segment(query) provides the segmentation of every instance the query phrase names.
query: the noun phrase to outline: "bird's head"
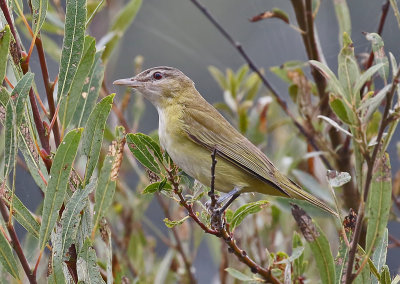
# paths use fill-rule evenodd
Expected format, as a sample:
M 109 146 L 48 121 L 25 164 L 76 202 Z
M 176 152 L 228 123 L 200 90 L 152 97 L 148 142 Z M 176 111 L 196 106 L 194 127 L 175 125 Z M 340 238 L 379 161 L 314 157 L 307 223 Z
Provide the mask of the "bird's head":
M 154 67 L 146 70 L 131 78 L 117 80 L 112 83 L 116 85 L 122 85 L 134 88 L 157 107 L 161 107 L 179 101 L 183 96 L 187 96 L 194 87 L 194 82 L 182 72 L 175 68 L 162 66 L 160 67 Z

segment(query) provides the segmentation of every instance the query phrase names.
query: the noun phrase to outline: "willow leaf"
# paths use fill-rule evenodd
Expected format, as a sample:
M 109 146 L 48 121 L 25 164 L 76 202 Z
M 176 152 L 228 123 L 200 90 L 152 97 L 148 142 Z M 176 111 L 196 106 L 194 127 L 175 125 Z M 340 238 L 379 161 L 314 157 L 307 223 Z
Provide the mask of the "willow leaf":
M 57 220 L 58 212 L 62 205 L 68 184 L 73 161 L 74 161 L 78 146 L 81 137 L 82 129 L 77 129 L 69 132 L 65 137 L 63 141 L 60 145 L 55 155 L 50 172 L 50 177 L 45 196 L 42 215 L 42 222 L 40 230 L 39 243 L 42 252 Z
M 111 94 L 100 101 L 93 110 L 88 119 L 85 129 L 83 133 L 82 142 L 83 153 L 87 157 L 86 172 L 85 171 L 84 185 L 89 180 L 97 164 L 102 144 L 104 134 L 105 126 L 106 121 L 110 112 L 115 94 Z
M 94 60 L 96 51 L 95 43 L 95 39 L 89 35 L 85 37 L 83 54 L 77 70 L 76 75 L 72 83 L 70 91 L 65 99 L 61 101 L 60 106 L 59 115 L 61 119 L 62 129 L 66 129 L 73 116 L 81 95 L 82 95 L 82 89 L 90 71 L 93 65 Z
M 5 124 L 5 145 L 4 168 L 4 176 L 7 176 L 10 172 L 14 164 L 16 157 L 17 151 L 17 147 L 16 132 L 17 134 L 15 107 L 11 98 L 8 102 L 6 109 Z
M 48 0 L 32 0 L 31 2 L 32 8 L 32 12 L 33 16 L 32 21 L 32 29 L 34 33 L 35 36 L 37 36 L 44 22 L 45 22 L 48 5 Z
M 9 51 L 10 42 L 11 38 L 11 34 L 10 29 L 8 25 L 6 25 L 4 29 L 0 32 L 0 82 L 3 82 L 6 73 L 6 69 Z
M 16 122 L 17 126 L 20 126 L 24 113 L 24 111 L 25 101 L 27 97 L 33 81 L 34 75 L 33 73 L 29 72 L 27 72 L 19 81 L 13 90 L 11 94 L 11 97 L 18 95 L 18 97 L 16 100 Z
M 79 97 L 75 112 L 73 116 L 70 124 L 74 127 L 84 127 L 90 114 L 96 103 L 103 78 L 104 74 L 104 67 L 101 61 L 101 57 L 102 51 L 96 53 L 93 66 L 92 67 L 88 77 L 85 81 L 81 94 Z
M 78 278 L 79 282 L 86 283 L 105 283 L 101 276 L 99 268 L 97 265 L 97 258 L 96 253 L 92 246 L 90 239 L 86 239 L 83 246 L 82 250 L 78 253 L 77 268 Z
M 61 242 L 60 251 L 63 255 L 70 246 L 76 237 L 80 217 L 80 213 L 86 205 L 88 196 L 94 189 L 94 183 L 89 183 L 84 189 L 80 189 L 76 190 L 66 205 L 65 209 L 63 212 L 61 219 L 62 232 L 61 235 Z
M 0 262 L 5 269 L 16 279 L 19 279 L 18 268 L 17 262 L 16 261 L 13 255 L 10 244 L 9 243 L 3 234 L 4 233 L 0 233 Z
M 114 161 L 115 157 L 110 155 L 107 155 L 104 161 L 99 177 L 97 181 L 95 197 L 94 213 L 93 232 L 97 229 L 101 218 L 104 214 L 112 202 L 115 189 L 116 185 L 116 181 L 112 179 L 111 174 Z
M 391 170 L 389 154 L 385 153 L 376 162 L 377 164 L 373 174 L 370 192 L 367 206 L 368 210 L 367 209 L 368 222 L 366 238 L 366 249 L 368 256 L 370 254 L 383 234 L 387 225 L 391 203 L 391 193 L 392 189 L 391 178 Z
M 65 32 L 63 45 L 60 66 L 58 88 L 57 94 L 59 99 L 64 99 L 70 90 L 72 82 L 75 76 L 82 54 L 84 43 L 84 38 L 86 18 L 86 0 L 68 0 L 66 7 L 66 13 Z

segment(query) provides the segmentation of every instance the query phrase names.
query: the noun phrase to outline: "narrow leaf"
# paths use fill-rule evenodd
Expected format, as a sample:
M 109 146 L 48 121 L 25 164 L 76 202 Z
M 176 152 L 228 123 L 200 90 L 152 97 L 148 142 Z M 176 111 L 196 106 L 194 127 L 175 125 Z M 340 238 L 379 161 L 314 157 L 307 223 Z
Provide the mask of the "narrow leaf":
M 17 152 L 17 146 L 16 133 L 17 135 L 16 126 L 16 120 L 15 107 L 11 98 L 8 102 L 6 109 L 5 124 L 5 145 L 4 168 L 4 176 L 7 177 L 13 167 Z
M 395 0 L 390 0 L 390 3 L 392 7 L 393 11 L 397 21 L 399 29 L 400 29 L 400 14 L 399 9 L 397 3 L 397 1 Z
M 321 229 L 312 221 L 311 217 L 307 215 L 305 211 L 298 206 L 292 203 L 292 214 L 298 225 L 304 237 L 309 244 L 315 258 L 320 275 L 322 283 L 335 283 L 335 269 L 334 262 L 331 251 L 329 243 L 325 235 Z
M 353 136 L 352 134 L 343 128 L 336 122 L 328 117 L 322 115 L 318 115 L 317 117 L 324 120 L 339 131 L 340 131 L 351 137 Z
M 318 61 L 312 60 L 310 60 L 309 63 L 320 70 L 321 74 L 326 78 L 328 82 L 330 87 L 334 93 L 343 97 L 345 94 L 343 89 L 339 81 L 333 72 L 327 66 L 322 63 Z
M 74 127 L 84 127 L 91 112 L 95 106 L 99 93 L 104 74 L 104 67 L 100 58 L 102 51 L 96 53 L 93 65 L 87 79 L 85 79 L 85 83 L 79 96 L 74 115 L 73 116 L 70 125 Z
M 59 99 L 64 99 L 70 90 L 72 82 L 75 76 L 81 58 L 84 45 L 84 37 L 86 22 L 86 0 L 68 0 L 66 7 L 66 13 L 65 32 L 63 45 L 60 66 L 58 88 L 57 94 Z
M 365 83 L 369 79 L 385 64 L 381 63 L 380 63 L 373 66 L 372 66 L 361 75 L 355 84 L 353 89 L 353 93 L 356 94 L 360 91 L 362 87 Z
M 346 0 L 343 0 L 339 1 L 334 1 L 335 12 L 336 16 L 339 26 L 339 39 L 341 45 L 342 43 L 342 35 L 345 33 L 351 35 L 351 19 L 349 9 Z
M 232 277 L 241 281 L 245 281 L 247 282 L 254 281 L 254 279 L 252 277 L 248 276 L 237 270 L 229 267 L 225 269 Z
M 235 227 L 237 227 L 243 221 L 245 217 L 251 214 L 254 214 L 258 212 L 263 208 L 269 203 L 267 200 L 261 200 L 259 201 L 258 201 L 246 204 L 238 208 L 234 213 L 232 217 L 232 222 L 231 220 L 230 227 L 232 231 L 233 231 Z
M 164 218 L 163 220 L 165 224 L 168 228 L 172 228 L 179 225 L 183 224 L 185 220 L 186 220 L 191 217 L 189 216 L 185 216 L 185 217 L 179 220 L 174 221 L 172 220 L 167 219 L 169 218 Z
M 19 81 L 13 90 L 11 94 L 11 97 L 18 96 L 16 100 L 16 119 L 17 127 L 19 127 L 22 121 L 23 115 L 24 115 L 24 111 L 25 101 L 27 97 L 33 81 L 34 75 L 33 73 L 29 72 L 27 72 Z
M 78 253 L 77 268 L 78 278 L 79 282 L 86 283 L 105 283 L 102 277 L 101 277 L 99 268 L 97 265 L 97 258 L 96 253 L 92 246 L 90 239 L 86 239 L 83 246 L 82 250 Z
M 116 181 L 112 179 L 111 174 L 112 169 L 115 157 L 110 155 L 107 155 L 104 161 L 99 177 L 97 181 L 95 196 L 94 214 L 93 231 L 94 233 L 97 228 L 100 220 L 104 215 L 108 208 L 112 203 L 116 185 Z
M 84 155 L 87 157 L 85 176 L 83 184 L 85 185 L 89 181 L 96 166 L 98 161 L 102 144 L 104 134 L 105 126 L 106 121 L 110 112 L 115 94 L 111 94 L 100 101 L 93 110 L 88 119 L 85 129 L 83 133 L 82 142 L 82 147 Z
M 368 222 L 366 240 L 366 249 L 368 256 L 375 247 L 377 243 L 382 237 L 387 225 L 391 203 L 391 192 L 392 188 L 391 179 L 391 169 L 389 156 L 386 152 L 377 160 L 372 180 L 367 206 L 368 210 L 367 209 Z
M 377 110 L 380 105 L 385 98 L 387 94 L 391 88 L 392 84 L 388 84 L 383 88 L 373 97 L 368 99 L 362 103 L 359 109 L 365 111 L 365 114 L 362 119 L 364 123 L 368 122 L 373 113 Z
M 160 168 L 151 152 L 149 150 L 146 145 L 137 135 L 138 134 L 127 134 L 127 141 L 129 148 L 138 161 L 144 166 L 153 172 L 157 174 L 161 173 L 160 172 Z
M 59 210 L 64 200 L 65 193 L 68 185 L 72 164 L 75 158 L 81 135 L 82 129 L 71 130 L 65 137 L 56 152 L 50 172 L 50 177 L 45 195 L 42 216 L 42 225 L 41 223 L 39 242 L 41 251 L 43 251 L 56 222 Z
M 37 36 L 44 22 L 45 22 L 48 5 L 48 0 L 33 0 L 31 1 L 32 13 L 33 16 L 32 21 L 32 32 L 33 30 L 35 36 Z
M 70 199 L 66 205 L 65 210 L 64 210 L 60 221 L 62 228 L 60 247 L 60 252 L 63 257 L 64 254 L 73 242 L 75 240 L 78 228 L 78 224 L 80 219 L 80 213 L 87 204 L 88 195 L 93 191 L 95 183 L 90 183 L 83 189 L 79 189 L 75 191 Z
M 372 256 L 372 261 L 375 266 L 377 271 L 380 272 L 383 266 L 386 262 L 387 251 L 388 243 L 388 229 L 386 228 L 382 237 L 377 245 L 375 250 Z M 378 283 L 379 279 L 373 278 L 373 283 Z
M 60 106 L 59 115 L 61 119 L 62 129 L 66 129 L 71 120 L 79 101 L 82 94 L 82 89 L 86 81 L 91 80 L 88 76 L 92 68 L 94 61 L 96 51 L 95 42 L 95 38 L 86 35 L 84 43 L 84 51 L 73 81 L 71 87 L 70 91 L 65 99 L 60 102 Z
M 349 173 L 345 172 L 340 172 L 333 170 L 328 170 L 327 172 L 327 176 L 329 184 L 333 187 L 340 187 L 347 183 L 351 180 L 351 177 Z
M 10 29 L 8 25 L 6 25 L 4 29 L 0 32 L 0 82 L 3 82 L 6 72 L 7 62 L 8 58 L 11 35 Z
M 163 160 L 162 152 L 160 146 L 149 136 L 142 133 L 136 133 L 135 136 L 139 138 L 153 153 L 157 158 L 159 162 L 162 162 Z
M 158 192 L 164 190 L 171 190 L 172 188 L 170 184 L 165 182 L 167 181 L 165 180 L 162 181 L 153 183 L 149 185 L 143 190 L 142 194 L 153 194 L 156 192 Z
M 5 269 L 16 279 L 19 279 L 18 268 L 17 262 L 16 261 L 13 255 L 10 244 L 9 243 L 1 231 L 0 234 L 0 262 Z

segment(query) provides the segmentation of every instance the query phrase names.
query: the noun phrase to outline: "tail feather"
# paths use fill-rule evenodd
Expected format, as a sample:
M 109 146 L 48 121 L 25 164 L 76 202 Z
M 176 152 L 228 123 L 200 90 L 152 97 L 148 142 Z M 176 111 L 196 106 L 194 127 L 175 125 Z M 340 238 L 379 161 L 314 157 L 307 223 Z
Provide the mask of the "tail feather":
M 319 199 L 311 194 L 305 191 L 298 185 L 294 182 L 288 178 L 286 178 L 287 182 L 285 182 L 283 187 L 290 197 L 293 198 L 307 201 L 317 207 L 335 216 L 336 217 L 338 217 L 338 213 L 336 212 L 323 201 Z

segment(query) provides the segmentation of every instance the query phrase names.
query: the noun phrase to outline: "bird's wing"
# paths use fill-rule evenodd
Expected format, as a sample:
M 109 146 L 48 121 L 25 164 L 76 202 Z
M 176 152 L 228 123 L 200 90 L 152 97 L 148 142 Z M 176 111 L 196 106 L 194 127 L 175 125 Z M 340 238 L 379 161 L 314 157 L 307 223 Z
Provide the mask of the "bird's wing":
M 196 143 L 212 151 L 217 149 L 217 155 L 243 169 L 257 178 L 271 185 L 285 195 L 290 196 L 282 185 L 282 178 L 285 183 L 293 183 L 290 187 L 297 186 L 287 178 L 281 174 L 262 152 L 232 126 L 212 107 L 207 104 L 207 106 L 201 104 L 197 107 L 186 108 L 183 118 L 186 132 L 190 139 Z M 203 111 L 205 106 L 207 111 Z M 276 177 L 279 177 L 279 182 Z

